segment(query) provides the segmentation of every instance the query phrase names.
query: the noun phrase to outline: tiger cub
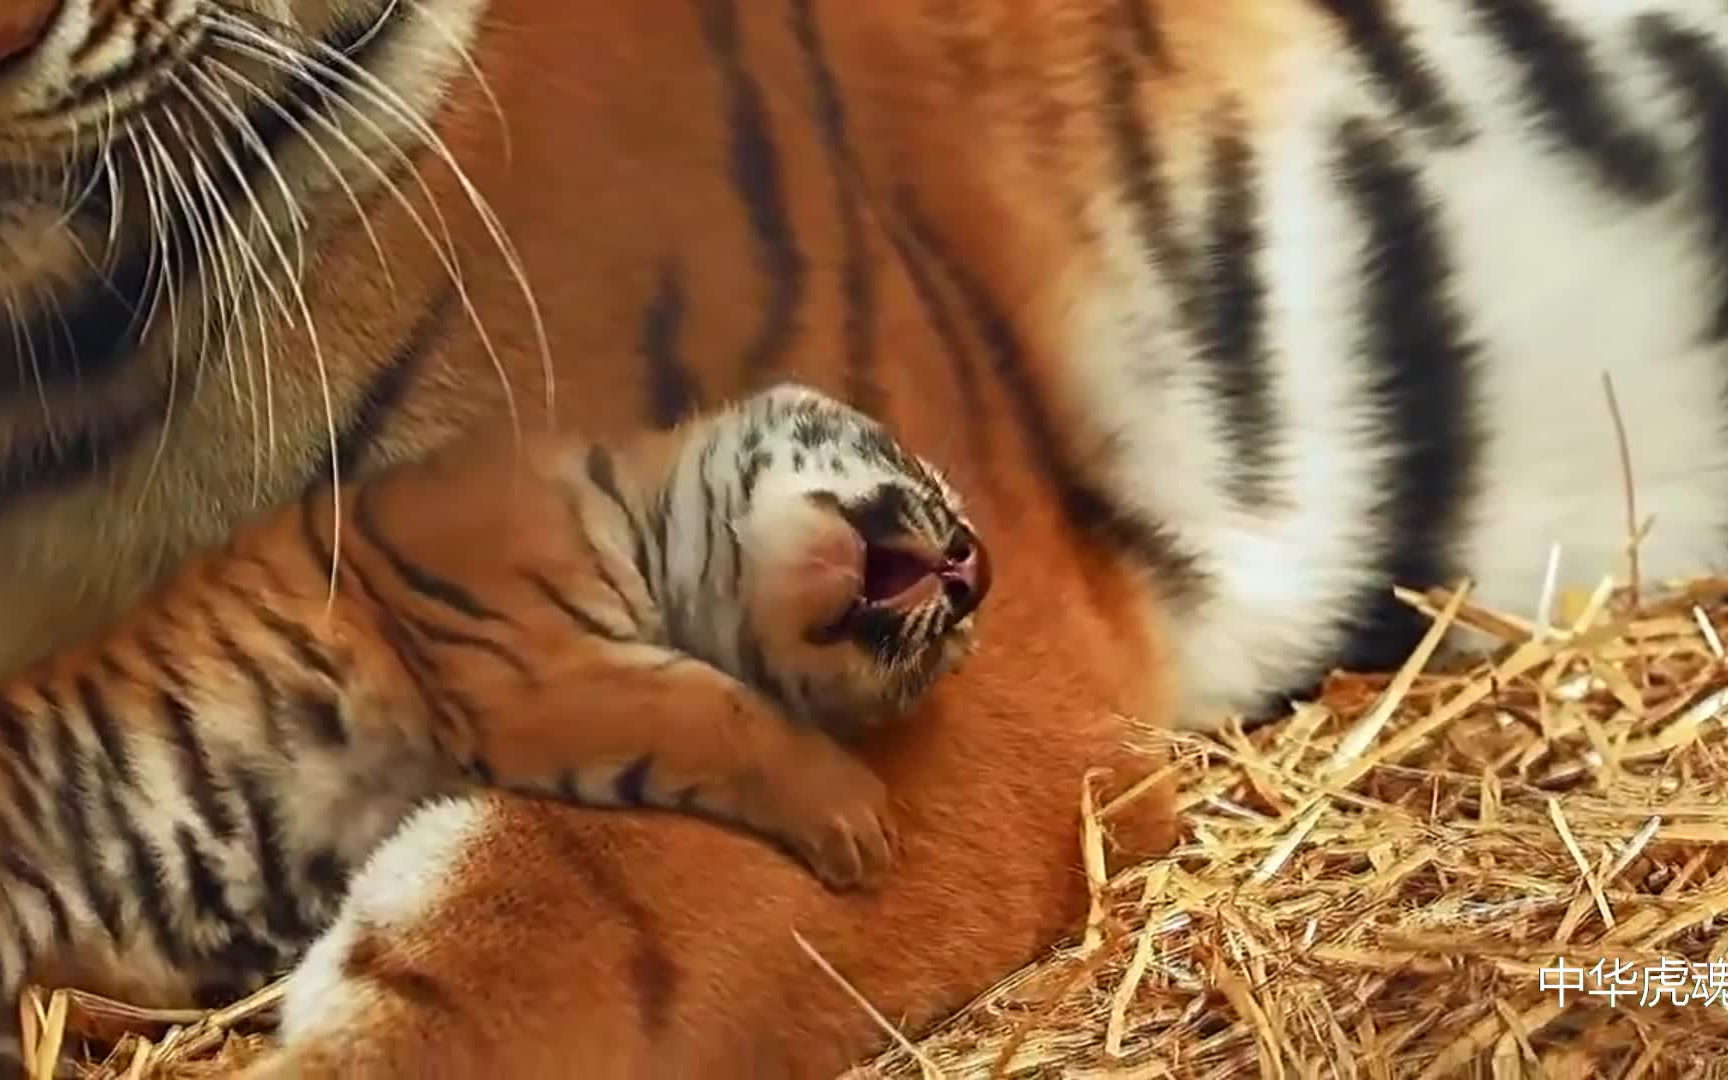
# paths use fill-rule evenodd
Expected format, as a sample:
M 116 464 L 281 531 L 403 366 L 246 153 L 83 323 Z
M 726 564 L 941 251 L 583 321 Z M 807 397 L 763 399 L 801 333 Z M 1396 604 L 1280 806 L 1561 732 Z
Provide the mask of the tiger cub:
M 839 740 L 902 712 L 970 650 L 977 608 L 991 587 L 988 557 L 945 480 L 868 418 L 814 391 L 784 384 L 668 431 L 616 446 L 491 435 L 333 493 L 327 488 L 248 526 L 224 549 L 199 556 L 106 637 L 53 658 L 0 690 L 0 984 L 10 1001 L 27 978 L 158 1002 L 230 998 L 283 969 L 335 914 L 350 870 L 426 799 L 487 785 L 593 805 L 669 808 L 743 826 L 793 850 L 831 887 L 868 886 L 892 861 L 884 786 Z

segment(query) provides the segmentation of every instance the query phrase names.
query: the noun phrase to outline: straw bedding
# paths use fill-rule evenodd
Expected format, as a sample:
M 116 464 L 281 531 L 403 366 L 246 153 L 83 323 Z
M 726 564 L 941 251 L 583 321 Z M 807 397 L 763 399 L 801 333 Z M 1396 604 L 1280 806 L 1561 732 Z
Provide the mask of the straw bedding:
M 1077 839 L 1093 891 L 1092 915 L 1070 943 L 999 985 L 936 1031 L 848 1074 L 847 1080 L 917 1077 L 1197 1077 L 1728 1076 L 1728 731 L 1728 579 L 1678 585 L 1655 599 L 1608 587 L 1552 597 L 1553 625 L 1532 625 L 1473 606 L 1466 591 L 1404 598 L 1432 616 L 1434 632 L 1403 671 L 1386 678 L 1334 675 L 1318 702 L 1257 730 L 1203 735 L 1145 732 L 1173 754 L 1190 834 L 1165 860 L 1106 872 L 1103 853 L 1112 809 L 1081 792 L 1083 826 Z M 42 1051 L 88 1057 L 87 1078 L 215 1077 L 263 1045 L 246 1027 L 268 1016 L 272 991 L 218 1013 L 115 1016 L 113 1008 L 73 994 L 28 992 L 22 1008 Z M 1484 660 L 1448 667 L 1434 656 L 1439 632 L 1453 626 L 1491 635 L 1500 646 Z M 125 1036 L 101 1062 L 78 1033 L 95 1031 L 106 1045 L 129 1023 L 150 1037 Z

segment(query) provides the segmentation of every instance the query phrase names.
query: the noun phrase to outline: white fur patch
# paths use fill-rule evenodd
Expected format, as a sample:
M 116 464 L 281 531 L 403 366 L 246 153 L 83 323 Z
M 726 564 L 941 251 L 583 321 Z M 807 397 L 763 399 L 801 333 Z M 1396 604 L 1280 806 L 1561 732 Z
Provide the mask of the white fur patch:
M 353 984 L 344 973 L 345 959 L 353 945 L 357 930 L 356 923 L 343 917 L 323 933 L 306 952 L 285 983 L 277 1034 L 282 1042 L 289 1043 L 340 1028 L 363 1008 L 362 996 L 372 992 L 370 988 Z
M 305 954 L 286 984 L 280 1031 L 284 1040 L 301 1038 L 342 1024 L 359 1006 L 371 989 L 353 984 L 343 974 L 346 958 L 361 929 L 405 932 L 439 904 L 468 845 L 479 837 L 487 815 L 479 801 L 467 798 L 446 798 L 433 801 L 414 812 L 374 853 L 354 877 L 338 917 Z
M 1232 503 L 1225 483 L 1233 451 L 1220 437 L 1217 403 L 1208 395 L 1206 364 L 1174 330 L 1176 306 L 1147 268 L 1148 257 L 1127 207 L 1104 197 L 1092 204 L 1092 222 L 1103 248 L 1106 270 L 1070 322 L 1070 368 L 1085 407 L 1119 447 L 1105 479 L 1116 497 L 1148 518 L 1172 526 L 1183 544 L 1196 549 L 1214 586 L 1195 611 L 1172 621 L 1173 667 L 1182 683 L 1182 714 L 1186 720 L 1244 706 L 1340 641 L 1336 623 L 1346 602 L 1369 578 L 1368 562 L 1379 554 L 1376 523 L 1369 518 L 1384 454 L 1351 419 L 1362 408 L 1367 380 L 1341 359 L 1354 332 L 1353 243 L 1361 233 L 1328 178 L 1319 117 L 1366 100 L 1330 58 L 1284 80 L 1280 127 L 1259 133 L 1265 249 L 1259 268 L 1272 285 L 1265 318 L 1275 407 L 1289 434 L 1274 490 L 1287 494 L 1268 517 L 1248 515 Z M 1300 125 L 1311 116 L 1315 131 Z
M 1276 101 L 1246 134 L 1258 157 L 1271 397 L 1283 429 L 1274 488 L 1284 501 L 1250 513 L 1231 503 L 1223 481 L 1233 453 L 1202 381 L 1206 362 L 1173 326 L 1173 301 L 1152 275 L 1126 201 L 1100 196 L 1091 219 L 1104 244 L 1104 267 L 1071 314 L 1070 371 L 1083 406 L 1120 449 L 1105 479 L 1117 500 L 1172 528 L 1199 556 L 1211 590 L 1170 620 L 1185 726 L 1210 727 L 1334 659 L 1344 637 L 1337 622 L 1360 587 L 1380 585 L 1372 569 L 1391 536 L 1372 511 L 1384 483 L 1360 356 L 1351 345 L 1360 329 L 1358 264 L 1364 232 L 1331 168 L 1339 122 L 1364 116 L 1393 138 L 1431 203 L 1453 272 L 1449 295 L 1477 352 L 1472 386 L 1486 435 L 1458 552 L 1482 602 L 1520 616 L 1535 616 L 1551 547 L 1562 548 L 1562 583 L 1590 588 L 1608 573 L 1624 580 L 1626 535 L 1620 466 L 1602 375 L 1611 375 L 1630 444 L 1640 517 L 1655 519 L 1640 556 L 1646 581 L 1715 571 L 1728 550 L 1728 351 L 1708 333 L 1724 288 L 1706 238 L 1699 118 L 1636 44 L 1634 16 L 1658 12 L 1705 34 L 1728 56 L 1728 9 L 1713 0 L 1549 0 L 1557 16 L 1589 39 L 1626 119 L 1655 138 L 1683 182 L 1670 197 L 1636 206 L 1604 190 L 1589 162 L 1556 143 L 1519 97 L 1524 72 L 1490 43 L 1469 4 L 1417 3 L 1391 5 L 1475 137 L 1454 147 L 1420 139 L 1392 108 L 1339 38 L 1322 32 L 1294 35 L 1258 77 L 1279 86 Z
M 387 928 L 415 920 L 435 904 L 469 842 L 478 835 L 486 815 L 474 798 L 443 798 L 431 801 L 412 813 L 397 831 L 375 851 L 351 882 L 345 907 L 369 925 Z

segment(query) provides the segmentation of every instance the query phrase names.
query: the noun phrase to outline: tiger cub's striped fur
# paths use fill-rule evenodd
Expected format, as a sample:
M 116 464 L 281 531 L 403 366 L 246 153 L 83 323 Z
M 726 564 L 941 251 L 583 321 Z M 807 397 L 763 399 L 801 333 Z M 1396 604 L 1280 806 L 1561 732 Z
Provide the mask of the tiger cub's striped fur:
M 977 605 L 990 587 L 987 557 L 943 480 L 866 418 L 814 392 L 787 384 L 676 430 L 609 448 L 568 438 L 528 444 L 485 439 L 345 490 L 336 589 L 327 606 L 335 518 L 324 494 L 246 528 L 226 549 L 201 556 L 113 633 L 26 674 L 0 691 L 0 996 L 9 1001 L 26 976 L 167 1002 L 236 992 L 282 969 L 333 915 L 350 870 L 423 799 L 485 784 L 597 805 L 668 807 L 741 824 L 793 848 L 832 886 L 868 884 L 892 859 L 884 786 L 831 735 L 898 714 L 968 650 Z

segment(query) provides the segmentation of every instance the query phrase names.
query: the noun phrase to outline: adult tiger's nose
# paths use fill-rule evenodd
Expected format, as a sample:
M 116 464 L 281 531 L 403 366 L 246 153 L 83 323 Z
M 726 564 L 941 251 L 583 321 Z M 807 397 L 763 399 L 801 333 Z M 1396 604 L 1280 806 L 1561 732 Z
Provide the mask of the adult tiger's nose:
M 65 0 L 0 0 L 0 65 L 16 60 L 29 53 L 45 35 Z

